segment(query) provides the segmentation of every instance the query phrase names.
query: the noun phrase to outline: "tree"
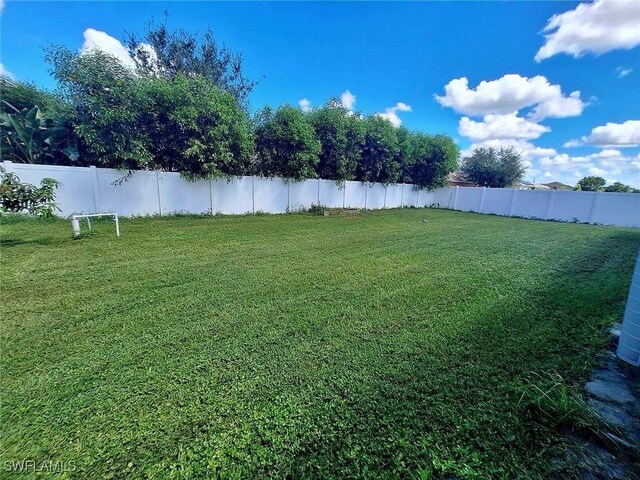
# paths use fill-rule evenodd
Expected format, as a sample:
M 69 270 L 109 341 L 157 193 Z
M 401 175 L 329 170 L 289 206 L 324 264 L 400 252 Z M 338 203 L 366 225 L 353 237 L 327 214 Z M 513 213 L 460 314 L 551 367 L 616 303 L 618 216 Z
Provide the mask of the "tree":
M 58 46 L 49 50 L 48 55 L 54 76 L 58 79 L 66 96 L 74 107 L 73 128 L 80 141 L 81 156 L 87 164 L 126 169 L 157 169 L 181 172 L 186 178 L 210 178 L 248 173 L 253 152 L 250 123 L 246 114 L 232 95 L 220 89 L 198 74 L 189 75 L 179 73 L 172 77 L 139 76 L 121 64 L 118 59 L 100 51 L 79 55 Z
M 66 99 L 73 105 L 74 109 L 72 122 L 74 131 L 79 141 L 80 156 L 86 164 L 124 169 L 153 168 L 153 158 L 148 148 L 149 140 L 138 127 L 141 117 L 145 115 L 139 97 L 138 78 L 115 57 L 98 50 L 85 54 L 78 54 L 58 45 L 48 48 L 45 57 L 51 66 L 51 73 L 58 82 Z
M 343 106 L 338 99 L 330 99 L 324 106 L 309 113 L 308 118 L 321 145 L 318 165 L 316 170 L 319 177 L 338 181 L 353 180 L 357 165 L 361 161 L 362 151 L 365 135 L 365 126 L 361 119 Z
M 398 181 L 405 183 L 412 183 L 413 167 L 415 159 L 414 153 L 415 145 L 415 138 L 416 133 L 410 131 L 406 128 L 401 126 L 396 129 L 396 134 L 398 141 L 398 148 L 397 161 L 400 165 L 401 173 Z
M 139 107 L 144 114 L 139 117 L 139 128 L 149 142 L 146 147 L 153 159 L 154 168 L 170 171 L 182 172 L 187 178 L 213 178 L 224 176 L 248 174 L 254 147 L 249 120 L 232 95 L 211 84 L 208 80 L 199 75 L 189 76 L 181 73 L 172 78 L 152 77 L 140 79 L 139 98 L 141 103 Z
M 411 150 L 411 157 L 410 182 L 422 188 L 432 189 L 445 186 L 447 185 L 447 176 L 456 169 L 458 165 L 459 150 L 455 142 L 448 136 L 439 134 L 433 136 L 418 132 L 411 136 L 411 142 L 413 146 Z
M 313 128 L 301 110 L 285 104 L 274 112 L 269 107 L 265 107 L 257 116 L 255 120 L 256 126 L 255 133 L 256 149 L 259 171 L 263 176 L 279 176 L 298 180 L 316 177 L 316 168 L 319 162 L 321 146 Z
M 233 52 L 224 46 L 219 46 L 210 28 L 202 35 L 195 35 L 184 30 L 170 31 L 167 27 L 168 16 L 165 11 L 164 23 L 156 24 L 151 20 L 142 38 L 132 34 L 128 36 L 127 43 L 130 55 L 136 64 L 139 72 L 151 76 L 159 76 L 171 79 L 180 73 L 190 75 L 200 75 L 208 80 L 214 85 L 232 94 L 242 105 L 258 82 L 248 79 L 243 72 L 243 54 Z
M 633 191 L 634 190 L 631 186 L 623 184 L 620 182 L 614 182 L 614 183 L 610 185 L 605 187 L 604 190 L 606 192 L 617 192 L 628 193 Z
M 521 160 L 521 155 L 512 147 L 498 149 L 481 147 L 474 150 L 472 155 L 464 159 L 459 172 L 472 182 L 480 186 L 498 188 L 503 188 L 511 186 L 522 178 L 526 170 Z
M 396 129 L 388 120 L 375 115 L 364 118 L 366 132 L 361 161 L 356 169 L 356 179 L 363 182 L 380 182 L 386 184 L 396 183 L 400 177 L 401 171 L 401 166 L 398 159 L 400 149 Z
M 597 176 L 589 176 L 581 179 L 577 184 L 575 190 L 590 191 L 603 191 L 606 184 L 606 180 L 604 178 Z

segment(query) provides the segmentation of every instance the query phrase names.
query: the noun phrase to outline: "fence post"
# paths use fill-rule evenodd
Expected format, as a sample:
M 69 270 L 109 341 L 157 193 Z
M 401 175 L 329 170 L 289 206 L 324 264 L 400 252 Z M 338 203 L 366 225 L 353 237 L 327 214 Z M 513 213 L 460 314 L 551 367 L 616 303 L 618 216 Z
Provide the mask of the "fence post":
M 386 184 L 385 187 L 385 191 L 384 196 L 383 209 L 386 209 L 386 205 L 387 191 L 388 186 Z
M 94 166 L 90 166 L 89 169 L 90 172 L 92 189 L 94 201 L 94 212 L 97 213 L 101 211 L 101 201 L 98 180 L 97 168 Z
M 455 189 L 452 209 L 455 210 L 457 209 L 458 194 L 460 186 L 456 186 Z
M 547 200 L 544 217 L 545 220 L 549 220 L 549 218 L 555 194 L 555 190 L 552 189 L 549 194 Z
M 317 180 L 318 184 L 317 195 L 317 204 L 320 205 L 320 184 L 321 180 L 319 177 Z
M 213 185 L 213 181 L 210 177 L 209 181 L 210 191 L 210 209 L 211 215 L 214 215 L 214 202 Z
M 415 206 L 419 208 L 420 207 L 419 202 L 420 189 L 418 188 L 416 188 L 416 197 Z
M 255 176 L 252 175 L 251 177 L 252 181 L 252 213 L 256 214 L 255 213 Z
M 369 188 L 368 184 L 365 184 L 365 204 L 364 206 L 365 210 L 367 209 L 368 193 Z
M 482 191 L 480 201 L 479 209 L 479 213 L 483 213 L 484 203 L 485 203 L 486 187 L 482 187 Z
M 512 190 L 513 192 L 511 197 L 509 211 L 508 216 L 512 217 L 513 215 L 514 217 L 515 208 L 515 204 L 516 194 L 518 190 L 518 189 L 513 188 Z
M 162 216 L 161 196 L 160 193 L 160 175 L 159 171 L 156 171 L 156 179 L 157 191 L 158 209 L 159 215 Z
M 405 183 L 402 184 L 401 195 L 401 208 L 404 208 L 404 193 Z
M 594 196 L 588 222 L 590 223 L 594 223 L 594 219 L 595 215 L 596 215 L 600 197 L 602 192 L 596 191 L 594 195 Z
M 290 182 L 291 184 L 290 178 L 287 182 L 287 212 L 291 211 L 290 210 Z
M 347 182 L 346 184 L 346 180 L 343 185 L 343 207 L 342 207 L 344 210 L 345 206 L 346 188 Z M 365 197 L 365 210 L 366 208 L 366 196 Z M 366 195 L 366 191 L 365 194 Z

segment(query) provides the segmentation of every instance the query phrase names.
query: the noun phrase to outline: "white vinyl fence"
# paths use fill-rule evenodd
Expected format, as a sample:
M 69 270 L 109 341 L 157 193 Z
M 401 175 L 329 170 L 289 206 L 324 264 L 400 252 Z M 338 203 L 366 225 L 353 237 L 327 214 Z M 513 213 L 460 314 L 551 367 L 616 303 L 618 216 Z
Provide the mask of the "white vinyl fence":
M 62 183 L 57 192 L 57 200 L 63 216 L 82 213 L 115 212 L 123 216 L 146 215 L 165 215 L 175 213 L 210 213 L 239 214 L 260 212 L 277 213 L 307 209 L 313 204 L 320 204 L 328 207 L 380 209 L 412 206 L 443 208 L 501 215 L 624 226 L 640 227 L 640 194 L 476 188 L 472 187 L 449 187 L 432 191 L 418 190 L 411 184 L 383 185 L 349 181 L 340 186 L 333 181 L 315 179 L 298 182 L 252 176 L 236 177 L 229 181 L 222 179 L 190 182 L 180 177 L 179 173 L 137 171 L 124 182 L 116 184 L 124 175 L 122 171 L 92 167 L 74 167 L 21 164 L 2 162 L 7 172 L 16 172 L 22 181 L 37 185 L 43 177 L 51 177 Z

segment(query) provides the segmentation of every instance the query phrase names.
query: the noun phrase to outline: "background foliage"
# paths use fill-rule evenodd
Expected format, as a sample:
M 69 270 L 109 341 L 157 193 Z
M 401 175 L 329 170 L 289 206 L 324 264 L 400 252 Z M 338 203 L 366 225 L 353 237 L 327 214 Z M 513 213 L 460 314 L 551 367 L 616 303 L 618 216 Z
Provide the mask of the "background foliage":
M 30 84 L 2 78 L 2 159 L 20 162 L 109 167 L 125 171 L 134 169 L 176 171 L 191 179 L 252 174 L 296 179 L 323 178 L 338 181 L 354 180 L 391 184 L 401 181 L 429 189 L 445 185 L 447 175 L 457 167 L 458 149 L 454 141 L 445 135 L 431 135 L 393 126 L 388 120 L 376 115 L 367 116 L 349 110 L 333 97 L 322 107 L 306 112 L 287 104 L 275 109 L 265 107 L 250 117 L 247 98 L 258 83 L 244 76 L 241 55 L 219 45 L 210 30 L 199 35 L 179 30 L 168 30 L 166 19 L 160 24 L 151 22 L 142 36 L 128 35 L 128 45 L 133 67 L 106 53 L 96 50 L 78 53 L 61 46 L 49 46 L 44 52 L 59 89 L 53 94 Z
M 521 156 L 513 147 L 496 149 L 494 148 L 476 148 L 471 156 L 465 158 L 460 169 L 461 172 L 467 179 L 480 186 L 498 188 L 502 188 L 511 186 L 521 180 L 526 170 L 521 160 Z

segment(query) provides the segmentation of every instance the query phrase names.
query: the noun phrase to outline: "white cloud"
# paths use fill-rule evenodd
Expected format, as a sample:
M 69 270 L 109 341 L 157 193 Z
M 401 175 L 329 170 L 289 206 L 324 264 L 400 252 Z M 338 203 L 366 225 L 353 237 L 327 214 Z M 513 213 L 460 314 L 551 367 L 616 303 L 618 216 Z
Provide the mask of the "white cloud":
M 435 95 L 435 99 L 443 106 L 450 107 L 462 114 L 479 116 L 493 114 L 508 114 L 528 107 L 532 108 L 529 117 L 538 120 L 548 117 L 567 117 L 580 115 L 586 105 L 580 98 L 580 91 L 575 91 L 566 96 L 562 93 L 560 85 L 553 85 L 544 76 L 524 77 L 517 74 L 508 74 L 496 80 L 483 81 L 474 89 L 470 89 L 468 79 L 464 77 L 451 80 L 445 87 L 445 96 Z
M 543 157 L 533 165 L 530 174 L 540 169 L 550 172 L 554 179 L 574 185 L 581 178 L 588 175 L 595 175 L 605 177 L 609 184 L 617 181 L 637 187 L 640 186 L 640 154 L 630 155 L 623 155 L 620 150 L 611 149 L 601 151 L 593 154 L 580 156 L 573 156 L 563 153 Z
M 535 60 L 539 62 L 560 53 L 565 53 L 577 58 L 587 53 L 592 53 L 597 55 L 617 49 L 630 49 L 640 44 L 640 7 L 637 0 L 596 0 L 590 3 L 581 3 L 574 9 L 551 17 L 543 31 L 545 42 L 535 55 Z
M 82 54 L 97 50 L 107 53 L 115 57 L 126 67 L 131 69 L 135 69 L 135 64 L 133 60 L 129 55 L 127 48 L 118 40 L 105 32 L 91 28 L 87 28 L 83 34 L 84 38 L 84 42 L 79 52 Z
M 618 67 L 615 71 L 616 76 L 619 78 L 623 78 L 631 73 L 633 70 L 632 68 Z
M 598 126 L 592 129 L 591 133 L 587 136 L 583 136 L 579 139 L 571 139 L 563 145 L 568 148 L 584 145 L 591 145 L 603 147 L 611 146 L 622 147 L 634 147 L 640 145 L 640 120 L 629 120 L 621 124 L 610 122 L 603 126 Z
M 117 39 L 102 31 L 91 28 L 87 28 L 83 33 L 84 41 L 79 53 L 84 54 L 98 50 L 116 57 L 124 66 L 132 70 L 136 69 L 135 63 L 129 54 L 128 49 Z M 142 52 L 148 56 L 153 63 L 158 58 L 152 46 L 146 43 L 141 43 L 136 53 Z
M 470 156 L 475 148 L 507 148 L 512 147 L 520 154 L 523 161 L 530 164 L 533 160 L 548 156 L 558 155 L 556 149 L 550 148 L 538 147 L 527 141 L 515 139 L 493 139 L 484 141 L 473 143 L 468 149 L 462 150 L 460 154 L 462 158 Z
M 301 109 L 303 112 L 307 112 L 311 110 L 311 101 L 310 101 L 306 98 L 302 98 L 304 99 L 299 100 L 298 104 Z
M 0 14 L 3 10 L 5 5 L 5 1 L 4 0 L 0 0 Z
M 396 127 L 400 126 L 402 122 L 397 112 L 408 112 L 412 111 L 412 107 L 404 102 L 398 102 L 395 106 L 386 108 L 384 112 L 376 113 L 376 115 L 389 121 Z
M 474 141 L 479 141 L 495 139 L 534 139 L 551 130 L 550 128 L 517 116 L 517 112 L 502 115 L 496 114 L 485 115 L 483 121 L 479 122 L 474 121 L 467 117 L 462 117 L 459 122 L 459 134 L 468 138 Z
M 0 76 L 4 76 L 8 77 L 12 79 L 16 77 L 11 73 L 11 72 L 6 69 L 2 63 L 0 63 Z
M 347 89 L 341 95 L 340 99 L 343 106 L 347 109 L 351 111 L 352 111 L 355 105 L 356 101 L 356 96 L 354 95 Z

